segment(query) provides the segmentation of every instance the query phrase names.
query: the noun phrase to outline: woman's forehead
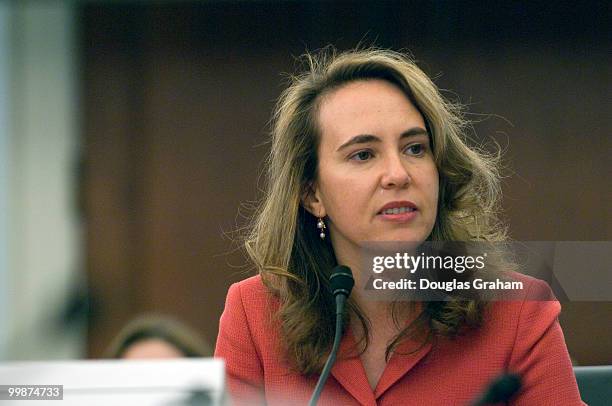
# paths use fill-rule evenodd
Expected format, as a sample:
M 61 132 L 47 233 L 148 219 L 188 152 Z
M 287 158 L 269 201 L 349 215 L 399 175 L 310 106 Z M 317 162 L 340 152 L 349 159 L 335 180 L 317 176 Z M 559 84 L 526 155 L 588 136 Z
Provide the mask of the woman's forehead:
M 390 132 L 398 135 L 410 128 L 419 126 L 424 128 L 425 124 L 423 119 L 418 110 L 398 87 L 384 80 L 369 80 L 352 82 L 341 87 L 326 95 L 321 101 L 318 111 L 318 122 L 323 138 L 334 144 L 344 142 L 346 138 L 361 134 L 369 134 L 383 136 Z

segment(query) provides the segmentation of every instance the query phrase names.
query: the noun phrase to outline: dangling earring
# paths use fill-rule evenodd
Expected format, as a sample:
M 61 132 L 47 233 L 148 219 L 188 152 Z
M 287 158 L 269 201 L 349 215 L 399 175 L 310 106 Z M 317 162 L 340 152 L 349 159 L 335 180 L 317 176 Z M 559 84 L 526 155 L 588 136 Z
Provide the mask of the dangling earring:
M 322 218 L 319 217 L 318 220 L 317 224 L 317 228 L 320 230 L 320 234 L 319 235 L 322 240 L 325 239 L 326 234 L 325 233 L 326 226 Z

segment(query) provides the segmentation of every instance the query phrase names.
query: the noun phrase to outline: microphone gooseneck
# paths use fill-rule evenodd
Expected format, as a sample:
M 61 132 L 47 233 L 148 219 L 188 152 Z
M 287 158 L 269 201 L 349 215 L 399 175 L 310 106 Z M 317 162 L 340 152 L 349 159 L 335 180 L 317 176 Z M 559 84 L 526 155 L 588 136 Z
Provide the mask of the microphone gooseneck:
M 344 309 L 344 305 L 354 285 L 354 280 L 350 268 L 341 265 L 334 268 L 329 279 L 332 294 L 335 298 L 336 306 L 336 322 L 334 339 L 332 349 L 323 369 L 309 403 L 309 406 L 315 406 L 319 398 L 325 383 L 328 377 L 332 367 L 335 362 L 342 335 L 342 317 Z

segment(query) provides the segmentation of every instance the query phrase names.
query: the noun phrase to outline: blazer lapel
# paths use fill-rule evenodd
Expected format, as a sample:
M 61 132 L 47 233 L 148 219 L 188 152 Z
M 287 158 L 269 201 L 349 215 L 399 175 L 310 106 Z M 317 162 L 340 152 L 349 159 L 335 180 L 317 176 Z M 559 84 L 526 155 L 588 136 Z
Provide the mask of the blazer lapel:
M 414 352 L 415 348 L 418 348 L 422 344 L 413 340 L 406 340 L 398 346 L 397 350 L 392 355 L 377 385 L 374 395 L 377 399 L 415 366 L 424 357 L 429 353 L 432 347 L 431 340 L 423 346 L 418 351 Z
M 340 345 L 339 354 L 341 354 L 332 368 L 331 374 L 337 381 L 346 390 L 361 404 L 365 406 L 376 406 L 374 394 L 370 387 L 362 362 L 358 356 L 347 358 L 346 354 L 355 348 L 355 340 L 350 328 L 348 328 L 344 335 Z

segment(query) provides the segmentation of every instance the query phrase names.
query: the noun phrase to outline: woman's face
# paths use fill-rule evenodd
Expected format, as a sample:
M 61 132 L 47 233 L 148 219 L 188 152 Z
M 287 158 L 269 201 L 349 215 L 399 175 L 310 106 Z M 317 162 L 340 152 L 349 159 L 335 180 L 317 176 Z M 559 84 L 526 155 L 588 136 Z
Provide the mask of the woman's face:
M 306 206 L 315 216 L 326 217 L 326 222 L 334 249 L 338 258 L 356 253 L 363 241 L 423 241 L 430 235 L 436 219 L 438 195 L 438 173 L 433 157 L 423 117 L 399 88 L 384 80 L 353 81 L 324 96 L 319 107 L 318 121 L 321 137 L 318 153 L 319 165 L 317 178 L 313 186 L 313 193 L 306 200 Z

